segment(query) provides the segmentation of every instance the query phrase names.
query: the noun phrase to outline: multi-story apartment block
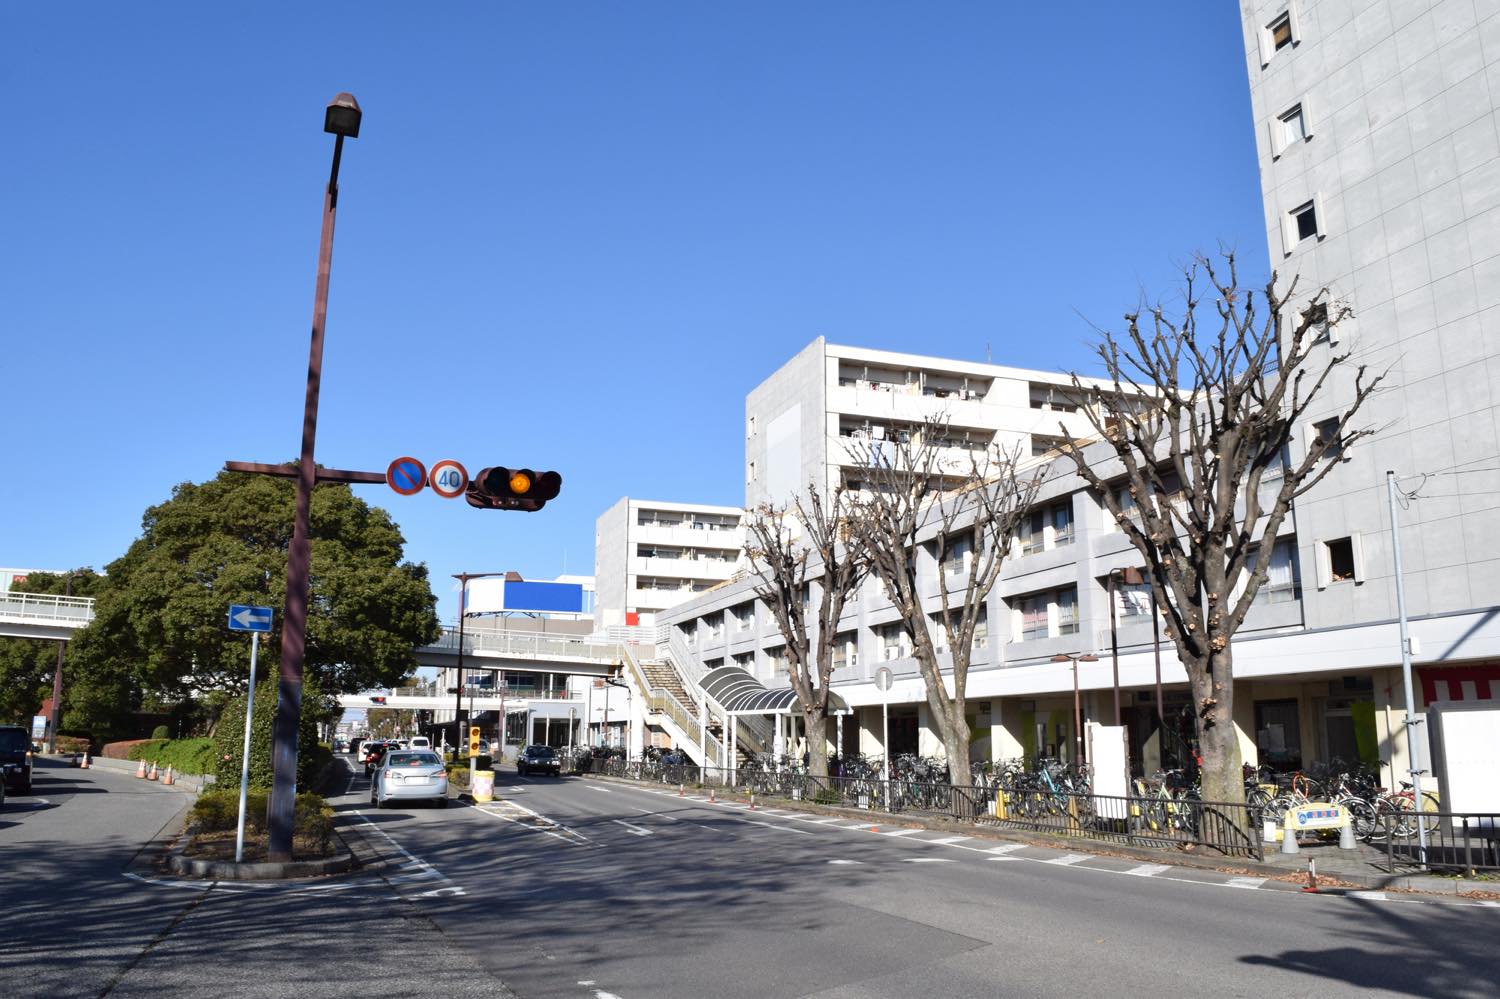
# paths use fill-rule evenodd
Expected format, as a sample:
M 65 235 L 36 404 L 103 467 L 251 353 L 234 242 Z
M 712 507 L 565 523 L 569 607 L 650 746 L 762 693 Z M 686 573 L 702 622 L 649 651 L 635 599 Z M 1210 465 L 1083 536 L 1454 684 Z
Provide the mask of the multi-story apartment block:
M 652 625 L 658 613 L 731 578 L 743 550 L 742 510 L 732 507 L 644 501 L 624 497 L 599 516 L 596 523 L 596 619 L 603 628 Z
M 1272 265 L 1283 281 L 1298 276 L 1299 307 L 1325 285 L 1354 318 L 1331 329 L 1316 351 L 1345 351 L 1387 380 L 1362 417 L 1380 433 L 1351 450 L 1315 491 L 1301 499 L 1276 539 L 1270 578 L 1235 643 L 1235 717 L 1245 759 L 1290 768 L 1336 757 L 1382 763 L 1387 781 L 1409 765 L 1386 470 L 1399 475 L 1401 534 L 1419 712 L 1436 702 L 1500 696 L 1500 120 L 1500 6 L 1463 0 L 1242 0 L 1244 38 Z M 1179 752 L 1193 730 L 1183 670 L 1165 641 L 1160 658 L 1167 724 L 1157 725 L 1151 603 L 1120 580 L 1139 559 L 1095 496 L 1058 461 L 987 605 L 968 686 L 978 756 L 1072 752 L 1074 669 L 1087 717 L 1111 722 L 1116 697 L 1110 635 L 1117 635 L 1120 702 L 1135 764 L 1146 769 Z M 1058 418 L 1045 387 L 1066 384 L 1064 377 L 830 346 L 817 340 L 747 399 L 746 503 L 783 499 L 808 481 L 831 484 L 859 476 L 837 446 L 853 432 L 898 432 L 940 398 L 971 445 L 1022 441 L 1040 457 Z M 837 691 L 856 711 L 844 729 L 845 751 L 940 753 L 910 650 L 879 584 L 870 582 L 839 625 Z M 661 615 L 700 667 L 740 664 L 769 685 L 785 684 L 781 637 L 743 579 L 696 597 Z M 1293 442 L 1292 460 L 1353 395 L 1352 373 L 1336 378 Z M 926 601 L 935 607 L 941 569 L 936 551 L 926 550 Z M 884 695 L 870 682 L 880 665 L 894 669 L 896 686 Z M 1053 655 L 1097 654 L 1096 663 L 1053 663 Z M 890 745 L 882 744 L 881 704 L 890 701 Z
M 943 468 L 969 469 L 971 455 L 979 459 L 997 454 L 1043 455 L 1055 449 L 1063 437 L 1078 438 L 1092 433 L 1087 417 L 1076 407 L 1076 392 L 1066 374 L 830 344 L 820 336 L 754 389 L 746 397 L 746 508 L 784 503 L 814 482 L 825 496 L 841 483 L 856 489 L 865 486 L 862 470 L 885 443 L 908 441 L 924 422 L 939 417 L 945 424 L 944 439 L 935 442 Z

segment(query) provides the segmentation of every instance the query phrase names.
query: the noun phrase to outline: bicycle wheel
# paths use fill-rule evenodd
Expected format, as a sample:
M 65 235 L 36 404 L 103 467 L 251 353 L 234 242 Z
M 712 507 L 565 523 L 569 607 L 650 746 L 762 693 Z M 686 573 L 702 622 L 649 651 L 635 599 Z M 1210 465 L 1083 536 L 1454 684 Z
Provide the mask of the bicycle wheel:
M 1334 802 L 1349 812 L 1354 833 L 1357 838 L 1366 842 L 1373 841 L 1377 827 L 1377 817 L 1374 805 L 1368 801 L 1355 795 L 1350 794 L 1341 797 Z

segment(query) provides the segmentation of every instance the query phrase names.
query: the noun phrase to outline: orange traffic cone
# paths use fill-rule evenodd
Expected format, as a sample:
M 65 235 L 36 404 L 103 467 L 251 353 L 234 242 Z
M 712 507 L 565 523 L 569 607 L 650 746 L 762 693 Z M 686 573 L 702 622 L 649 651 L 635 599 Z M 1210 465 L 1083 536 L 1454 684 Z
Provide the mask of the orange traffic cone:
M 170 786 L 175 783 L 173 768 L 169 765 L 161 779 L 162 785 Z
M 158 775 L 156 763 L 152 761 L 146 776 L 147 781 L 155 781 L 158 779 Z
M 145 760 L 139 761 L 137 770 L 135 776 L 142 779 L 146 778 L 147 774 Z
M 91 767 L 91 754 L 86 750 L 83 754 L 80 764 L 80 768 L 87 769 Z
M 710 803 L 716 803 L 715 789 L 710 788 L 710 793 L 708 799 Z

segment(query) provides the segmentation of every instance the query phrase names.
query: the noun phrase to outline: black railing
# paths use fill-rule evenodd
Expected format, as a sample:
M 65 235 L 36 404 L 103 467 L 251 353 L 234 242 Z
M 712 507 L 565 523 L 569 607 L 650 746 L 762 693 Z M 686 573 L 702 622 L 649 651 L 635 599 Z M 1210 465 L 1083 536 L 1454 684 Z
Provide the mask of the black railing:
M 1413 867 L 1463 872 L 1500 871 L 1500 814 L 1397 810 L 1381 813 L 1377 834 L 1383 837 L 1386 850 L 1388 871 L 1394 873 L 1398 867 Z
M 744 768 L 737 770 L 614 759 L 593 760 L 593 773 L 671 786 L 719 787 L 757 796 L 893 814 L 918 814 L 996 827 L 1154 847 L 1205 847 L 1226 855 L 1263 859 L 1262 817 L 1257 809 L 1242 804 L 1209 802 L 1181 796 L 1112 796 L 1044 790 L 1018 791 L 874 777 L 817 777 L 790 769 Z

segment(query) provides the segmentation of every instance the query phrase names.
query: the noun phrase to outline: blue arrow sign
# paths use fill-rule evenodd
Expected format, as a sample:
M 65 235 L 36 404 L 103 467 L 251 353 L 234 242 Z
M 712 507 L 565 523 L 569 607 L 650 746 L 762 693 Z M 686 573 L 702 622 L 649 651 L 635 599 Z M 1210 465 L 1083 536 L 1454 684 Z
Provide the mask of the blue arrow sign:
M 228 614 L 228 628 L 232 630 L 265 633 L 270 633 L 272 626 L 273 608 L 243 605 L 231 605 Z

